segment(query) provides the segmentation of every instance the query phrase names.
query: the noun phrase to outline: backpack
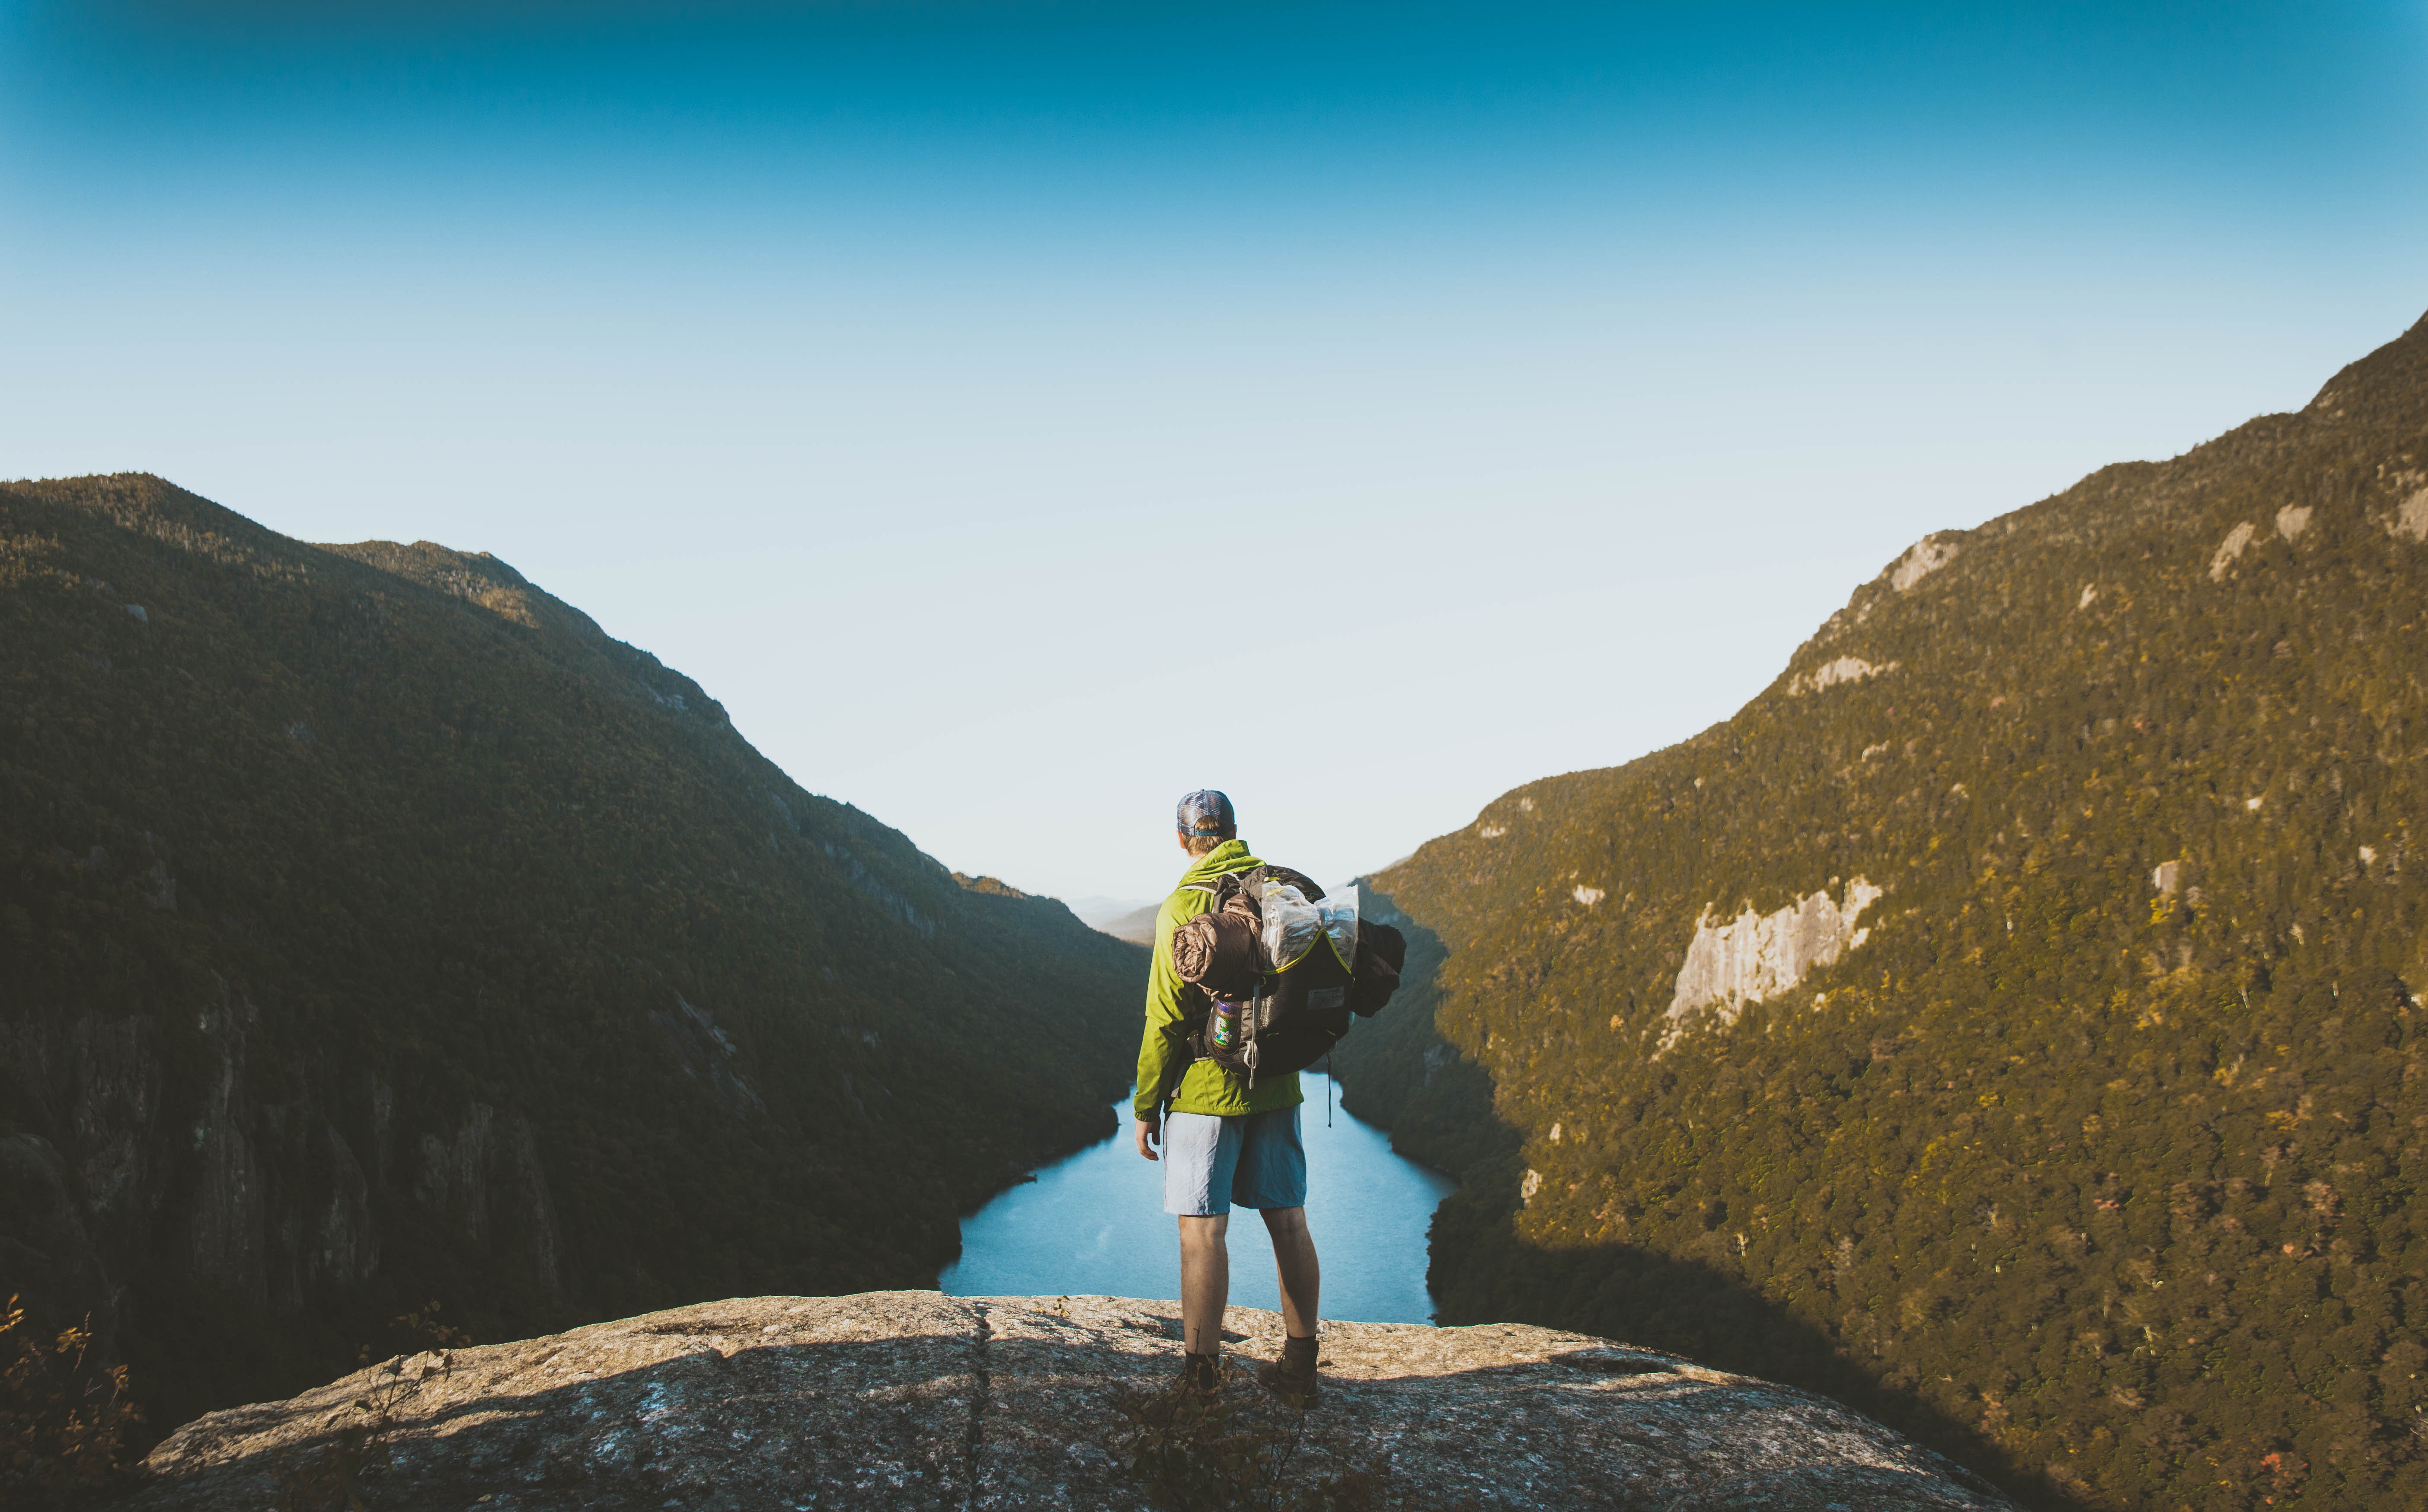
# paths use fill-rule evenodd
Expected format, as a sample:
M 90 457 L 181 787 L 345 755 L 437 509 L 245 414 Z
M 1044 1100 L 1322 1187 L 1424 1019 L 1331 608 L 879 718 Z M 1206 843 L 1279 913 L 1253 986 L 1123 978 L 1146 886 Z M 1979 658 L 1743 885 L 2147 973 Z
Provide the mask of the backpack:
M 1190 889 L 1211 895 L 1214 905 L 1175 929 L 1170 949 L 1175 971 L 1209 999 L 1205 1014 L 1191 1021 L 1190 1046 L 1195 1055 L 1248 1078 L 1295 1072 L 1321 1060 L 1349 1030 L 1353 1015 L 1371 1016 L 1384 1007 L 1396 988 L 1405 954 L 1404 939 L 1395 928 L 1359 920 L 1356 888 L 1330 899 L 1313 880 L 1287 867 L 1263 866 L 1219 877 Z

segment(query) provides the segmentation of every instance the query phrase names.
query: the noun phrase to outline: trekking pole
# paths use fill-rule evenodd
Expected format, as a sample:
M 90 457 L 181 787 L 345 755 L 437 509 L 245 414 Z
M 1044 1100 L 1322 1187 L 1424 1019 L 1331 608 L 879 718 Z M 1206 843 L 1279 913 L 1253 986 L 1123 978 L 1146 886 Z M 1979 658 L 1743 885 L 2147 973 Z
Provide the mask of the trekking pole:
M 1332 1127 L 1332 1102 L 1333 1083 L 1332 1054 L 1331 1049 L 1327 1047 L 1325 1060 L 1327 1129 Z

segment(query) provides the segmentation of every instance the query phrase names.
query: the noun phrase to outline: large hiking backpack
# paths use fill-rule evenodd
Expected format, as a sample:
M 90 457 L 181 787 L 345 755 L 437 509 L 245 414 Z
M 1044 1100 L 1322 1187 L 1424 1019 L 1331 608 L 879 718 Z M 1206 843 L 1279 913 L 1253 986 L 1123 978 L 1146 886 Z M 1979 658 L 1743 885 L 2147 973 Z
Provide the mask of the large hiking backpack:
M 1319 1061 L 1349 1030 L 1354 1015 L 1370 1016 L 1384 1007 L 1397 986 L 1405 950 L 1403 935 L 1390 926 L 1359 920 L 1357 888 L 1330 898 L 1311 879 L 1282 866 L 1262 866 L 1191 885 L 1214 897 L 1213 907 L 1175 929 L 1170 950 L 1176 974 L 1204 990 L 1209 1004 L 1202 1018 L 1191 1021 L 1191 1051 L 1248 1078 L 1294 1072 Z

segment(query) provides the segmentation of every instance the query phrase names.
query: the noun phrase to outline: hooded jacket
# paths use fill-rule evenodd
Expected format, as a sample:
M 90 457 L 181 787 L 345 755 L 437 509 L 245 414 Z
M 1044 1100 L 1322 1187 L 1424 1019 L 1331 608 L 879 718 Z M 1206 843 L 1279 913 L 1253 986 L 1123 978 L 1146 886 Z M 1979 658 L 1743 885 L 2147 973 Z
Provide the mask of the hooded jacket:
M 1296 1106 L 1304 1100 L 1296 1072 L 1258 1076 L 1252 1091 L 1246 1077 L 1206 1060 L 1192 1062 L 1188 1040 L 1191 1026 L 1206 1012 L 1209 1001 L 1202 990 L 1181 979 L 1171 961 L 1172 934 L 1182 925 L 1213 906 L 1211 894 L 1193 889 L 1227 873 L 1251 870 L 1262 863 L 1236 838 L 1196 860 L 1163 904 L 1157 920 L 1133 1109 L 1138 1120 L 1154 1121 L 1158 1115 L 1158 1099 L 1170 1077 L 1179 1082 L 1170 1110 L 1228 1117 Z

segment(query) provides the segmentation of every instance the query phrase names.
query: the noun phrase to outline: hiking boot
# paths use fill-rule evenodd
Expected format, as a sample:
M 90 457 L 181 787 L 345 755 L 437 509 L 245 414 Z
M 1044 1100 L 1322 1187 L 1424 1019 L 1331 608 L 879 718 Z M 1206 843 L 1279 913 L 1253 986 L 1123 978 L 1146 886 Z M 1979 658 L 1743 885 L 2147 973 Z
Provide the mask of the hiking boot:
M 1184 1354 L 1184 1361 L 1177 1385 L 1181 1393 L 1218 1394 L 1223 1383 L 1224 1373 L 1220 1355 Z
M 1291 1405 L 1305 1408 L 1318 1405 L 1321 1396 L 1321 1381 L 1317 1372 L 1317 1339 L 1288 1337 L 1281 1359 L 1259 1364 L 1255 1375 L 1260 1386 Z

